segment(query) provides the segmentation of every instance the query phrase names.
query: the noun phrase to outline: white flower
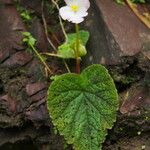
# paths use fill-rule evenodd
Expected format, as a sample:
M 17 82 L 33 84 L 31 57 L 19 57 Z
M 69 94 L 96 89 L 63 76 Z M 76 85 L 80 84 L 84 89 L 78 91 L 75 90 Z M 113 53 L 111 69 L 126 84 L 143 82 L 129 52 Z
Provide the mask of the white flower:
M 81 23 L 84 19 L 84 17 L 88 15 L 87 11 L 90 6 L 90 4 L 89 0 L 65 0 L 65 1 L 67 5 L 68 6 L 61 7 L 59 11 L 60 16 L 65 20 L 67 20 L 73 23 L 77 23 L 75 24 Z

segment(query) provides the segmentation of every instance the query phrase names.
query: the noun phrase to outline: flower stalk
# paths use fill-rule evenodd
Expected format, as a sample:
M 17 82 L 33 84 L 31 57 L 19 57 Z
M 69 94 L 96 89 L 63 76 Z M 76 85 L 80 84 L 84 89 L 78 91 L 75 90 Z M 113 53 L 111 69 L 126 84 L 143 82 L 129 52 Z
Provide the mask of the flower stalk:
M 42 62 L 45 67 L 47 71 L 50 75 L 53 74 L 51 70 L 48 65 L 47 65 L 45 61 L 42 57 L 37 51 L 34 46 L 30 44 L 30 46 L 40 60 Z
M 80 41 L 79 32 L 79 28 L 78 24 L 75 24 L 76 34 L 76 46 L 75 50 L 76 60 L 76 72 L 79 73 L 80 73 L 80 62 L 81 60 L 79 56 L 79 51 Z

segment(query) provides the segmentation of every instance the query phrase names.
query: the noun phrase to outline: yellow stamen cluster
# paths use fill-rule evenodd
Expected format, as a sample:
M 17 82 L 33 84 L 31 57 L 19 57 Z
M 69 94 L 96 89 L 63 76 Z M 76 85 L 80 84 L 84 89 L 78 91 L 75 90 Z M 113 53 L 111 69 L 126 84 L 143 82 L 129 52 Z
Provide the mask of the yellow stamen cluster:
M 71 7 L 72 11 L 77 12 L 79 8 L 77 5 L 72 5 Z

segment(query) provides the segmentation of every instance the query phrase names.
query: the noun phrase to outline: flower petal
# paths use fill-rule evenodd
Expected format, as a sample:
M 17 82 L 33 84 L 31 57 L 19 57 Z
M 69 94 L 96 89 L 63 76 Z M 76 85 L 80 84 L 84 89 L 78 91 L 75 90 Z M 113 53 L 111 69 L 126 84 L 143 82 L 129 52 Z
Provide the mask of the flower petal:
M 74 17 L 69 20 L 73 23 L 74 23 L 78 24 L 84 21 L 84 19 L 83 18 L 76 15 Z
M 84 17 L 88 15 L 86 8 L 80 8 L 76 13 L 77 16 Z
M 61 7 L 59 10 L 59 13 L 61 17 L 65 20 L 71 19 L 69 18 L 72 17 L 74 15 L 72 10 L 71 10 L 69 6 L 63 6 L 65 7 Z
M 83 7 L 87 9 L 90 7 L 90 3 L 89 0 L 73 0 L 77 2 L 80 7 Z
M 75 5 L 80 6 L 78 7 L 83 7 L 87 9 L 90 7 L 90 3 L 89 0 L 65 0 L 65 1 L 68 6 Z
M 83 18 L 85 14 L 86 13 L 83 14 L 72 11 L 70 7 L 66 6 L 62 7 L 61 7 L 59 11 L 60 16 L 65 20 L 69 20 L 68 21 L 73 23 L 77 23 L 77 24 L 82 22 L 84 19 Z

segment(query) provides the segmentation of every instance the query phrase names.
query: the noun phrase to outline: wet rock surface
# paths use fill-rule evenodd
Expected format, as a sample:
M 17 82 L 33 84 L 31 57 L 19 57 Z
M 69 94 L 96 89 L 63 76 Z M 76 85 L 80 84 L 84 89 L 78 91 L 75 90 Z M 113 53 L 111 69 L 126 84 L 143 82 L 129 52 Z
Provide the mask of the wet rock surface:
M 60 149 L 60 147 L 63 147 L 63 141 L 61 137 L 53 133 L 52 126 L 48 113 L 46 102 L 47 90 L 48 84 L 45 75 L 44 69 L 39 60 L 34 57 L 34 55 L 26 51 L 26 47 L 22 43 L 22 36 L 21 32 L 26 30 L 24 23 L 20 16 L 15 7 L 11 1 L 2 1 L 3 7 L 0 7 L 0 14 L 1 12 L 0 21 L 0 84 L 0 149 L 18 149 L 18 143 L 22 143 L 24 148 L 25 147 L 25 143 L 29 144 L 34 142 L 35 146 L 32 144 L 31 149 L 40 149 L 49 148 L 49 144 L 52 149 Z M 34 35 L 37 40 L 37 47 L 42 51 L 46 51 L 46 43 L 44 31 L 43 27 L 39 21 L 35 21 L 32 26 L 31 31 Z M 22 149 L 22 145 L 20 144 L 20 145 Z M 26 147 L 28 149 L 31 147 Z
M 91 1 L 92 5 L 89 14 L 89 16 L 84 26 L 90 31 L 91 37 L 89 43 L 89 57 L 87 61 L 89 63 L 93 62 L 94 63 L 100 63 L 113 65 L 115 64 L 119 64 L 123 56 L 133 56 L 140 52 L 142 52 L 145 45 L 149 45 L 150 44 L 145 44 L 150 42 L 150 31 L 135 15 L 130 9 L 128 6 L 124 5 L 118 5 L 115 1 L 109 0 L 105 1 L 101 0 L 94 0 L 96 1 Z

